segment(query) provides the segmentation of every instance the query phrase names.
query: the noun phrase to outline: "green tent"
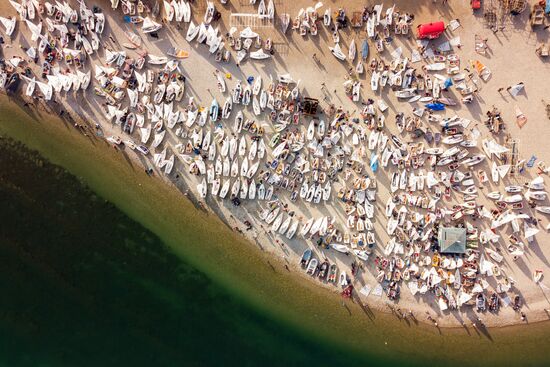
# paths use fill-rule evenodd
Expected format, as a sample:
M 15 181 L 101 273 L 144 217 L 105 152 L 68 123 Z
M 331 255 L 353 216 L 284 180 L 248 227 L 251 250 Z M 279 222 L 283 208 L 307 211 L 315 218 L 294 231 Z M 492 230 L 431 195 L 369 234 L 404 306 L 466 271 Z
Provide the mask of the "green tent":
M 438 241 L 441 253 L 446 253 L 461 254 L 465 253 L 466 249 L 466 228 L 448 227 L 440 227 L 438 234 Z

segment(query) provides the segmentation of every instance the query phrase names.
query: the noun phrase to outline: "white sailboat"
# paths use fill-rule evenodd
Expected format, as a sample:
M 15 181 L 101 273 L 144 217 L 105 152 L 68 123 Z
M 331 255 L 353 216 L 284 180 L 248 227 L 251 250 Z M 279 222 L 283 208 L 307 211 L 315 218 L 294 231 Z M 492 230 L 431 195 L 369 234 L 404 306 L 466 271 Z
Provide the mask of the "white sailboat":
M 250 52 L 249 57 L 252 59 L 259 60 L 263 60 L 271 57 L 271 55 L 267 53 L 264 52 L 263 48 L 261 49 L 257 50 L 259 51 Z
M 375 70 L 372 74 L 371 79 L 371 87 L 372 91 L 377 91 L 378 89 L 378 84 L 380 76 L 380 72 L 376 71 Z
M 190 42 L 199 34 L 200 28 L 201 27 L 196 26 L 194 22 L 192 21 L 190 21 L 188 29 L 186 35 L 186 39 L 189 43 Z
M 180 0 L 180 11 L 182 12 L 183 16 L 183 21 L 187 23 L 189 23 L 191 20 L 191 8 L 189 2 L 186 0 Z
M 203 178 L 200 184 L 197 185 L 197 190 L 200 198 L 205 198 L 207 194 L 207 183 L 205 178 Z
M 346 61 L 346 57 L 343 53 L 339 44 L 340 43 L 336 43 L 334 47 L 329 47 L 329 49 L 334 56 L 338 59 L 342 61 Z
M 232 182 L 228 179 L 229 180 L 225 181 L 223 186 L 221 190 L 219 195 L 221 199 L 225 198 L 229 190 L 231 183 Z
M 0 21 L 3 25 L 5 28 L 6 35 L 10 38 L 14 31 L 15 30 L 16 22 L 17 21 L 15 17 L 8 18 L 0 16 Z
M 349 47 L 348 54 L 349 61 L 352 62 L 355 60 L 356 54 L 356 44 L 355 39 L 352 39 L 352 40 Z
M 325 11 L 323 18 L 323 22 L 326 27 L 330 26 L 332 20 L 331 17 L 331 8 L 327 8 Z
M 51 85 L 45 83 L 39 82 L 38 81 L 36 82 L 40 90 L 43 95 L 45 100 L 47 101 L 51 100 L 51 99 L 53 95 L 53 89 Z
M 142 28 L 142 32 L 145 33 L 150 33 L 158 31 L 162 26 L 162 25 L 154 21 L 148 17 L 145 17 L 143 21 Z
M 30 97 L 33 95 L 36 85 L 36 79 L 33 77 L 32 79 L 25 77 L 24 77 L 28 82 L 28 84 L 25 93 L 26 96 Z
M 26 23 L 28 27 L 31 32 L 31 40 L 33 41 L 37 41 L 41 35 L 42 29 L 42 22 L 37 23 L 39 24 L 34 24 L 34 23 L 26 19 Z M 4 23 L 3 20 L 2 23 Z M 8 36 L 10 35 L 9 33 Z

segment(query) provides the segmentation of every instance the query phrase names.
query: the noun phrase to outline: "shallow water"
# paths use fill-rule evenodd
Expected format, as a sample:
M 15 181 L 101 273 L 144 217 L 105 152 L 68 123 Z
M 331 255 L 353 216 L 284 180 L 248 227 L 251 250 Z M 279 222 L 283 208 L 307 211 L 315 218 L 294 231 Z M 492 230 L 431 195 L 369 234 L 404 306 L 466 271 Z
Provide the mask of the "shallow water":
M 306 340 L 289 327 L 266 317 L 231 296 L 201 273 L 166 249 L 157 236 L 130 219 L 112 205 L 100 198 L 59 167 L 51 165 L 38 155 L 11 141 L 0 139 L 0 201 L 3 205 L 0 215 L 2 225 L 0 247 L 0 287 L 3 291 L 0 300 L 0 361 L 9 366 L 28 365 L 91 365 L 195 365 L 200 366 L 223 365 L 307 365 L 312 364 L 357 365 L 363 359 L 340 354 L 320 344 Z
M 270 266 L 264 256 L 232 233 L 212 215 L 198 211 L 178 193 L 160 186 L 158 182 L 145 176 L 140 167 L 130 167 L 126 160 L 96 141 L 91 144 L 72 129 L 56 120 L 48 121 L 27 116 L 17 107 L 2 100 L 0 105 L 6 113 L 0 114 L 0 131 L 24 142 L 80 177 L 96 192 L 139 223 L 132 232 L 143 233 L 145 226 L 160 238 L 148 247 L 136 236 L 129 242 L 131 251 L 119 250 L 119 261 L 109 263 L 110 275 L 89 275 L 89 283 L 94 284 L 96 279 L 109 284 L 119 284 L 119 292 L 109 293 L 116 302 L 124 302 L 127 284 L 141 285 L 127 294 L 137 297 L 115 309 L 100 304 L 100 312 L 117 311 L 111 319 L 121 333 L 111 339 L 98 320 L 75 331 L 97 327 L 97 341 L 83 342 L 90 354 L 100 349 L 113 350 L 104 346 L 106 340 L 120 342 L 121 334 L 133 336 L 132 348 L 125 355 L 149 353 L 165 356 L 165 361 L 177 360 L 175 350 L 189 351 L 189 365 L 206 365 L 210 362 L 237 356 L 242 364 L 258 365 L 259 358 L 277 365 L 285 364 L 354 365 L 421 365 L 445 361 L 445 365 L 545 365 L 549 359 L 549 324 L 489 330 L 483 333 L 448 330 L 438 332 L 435 328 L 399 321 L 388 315 L 365 312 L 356 305 L 348 302 L 344 308 L 338 297 L 287 272 L 276 261 Z M 161 248 L 177 264 L 198 274 L 205 274 L 207 287 L 190 288 L 184 301 L 192 303 L 183 307 L 207 312 L 208 317 L 189 312 L 194 321 L 181 321 L 190 325 L 188 334 L 172 326 L 160 334 L 149 334 L 166 323 L 172 325 L 180 317 L 174 315 L 180 308 L 164 308 L 164 304 L 177 305 L 176 291 L 186 287 L 177 283 L 178 273 L 169 271 L 170 266 L 149 259 L 165 258 L 158 254 Z M 107 232 L 113 240 L 102 249 L 113 251 L 112 246 L 126 243 L 126 236 L 118 237 L 128 226 L 114 227 Z M 132 312 L 128 305 L 140 304 L 139 291 L 145 304 L 152 303 L 151 309 L 164 309 L 167 314 L 153 312 L 149 324 L 149 313 Z M 144 254 L 147 263 L 131 272 L 121 271 L 118 266 L 134 258 L 137 254 Z M 83 233 L 87 236 L 102 215 L 98 215 L 74 234 Z M 96 252 L 86 255 L 93 259 L 110 260 L 115 254 Z M 82 312 L 97 313 L 96 304 L 74 300 L 78 306 L 89 306 Z M 121 331 L 135 324 L 144 325 L 144 329 Z M 72 219 L 63 223 L 72 225 L 80 210 L 76 209 Z M 120 223 L 111 217 L 103 227 Z M 183 334 L 189 349 L 179 346 Z M 222 298 L 210 298 L 202 303 L 204 293 Z M 164 334 L 172 342 L 164 350 Z M 35 304 L 34 309 L 48 309 L 49 305 Z M 165 276 L 154 278 L 157 271 Z M 81 269 L 90 270 L 82 264 Z

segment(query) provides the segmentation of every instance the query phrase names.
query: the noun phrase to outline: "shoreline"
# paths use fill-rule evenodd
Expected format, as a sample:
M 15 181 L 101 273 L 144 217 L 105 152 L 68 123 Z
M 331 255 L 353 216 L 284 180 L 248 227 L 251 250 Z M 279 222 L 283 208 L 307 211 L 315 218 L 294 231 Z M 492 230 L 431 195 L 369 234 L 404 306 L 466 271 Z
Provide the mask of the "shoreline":
M 197 197 L 182 192 L 173 181 L 164 176 L 158 174 L 150 179 L 157 180 L 159 184 L 165 185 L 177 195 L 182 195 L 183 199 L 188 201 L 196 210 L 215 215 L 235 236 L 242 238 L 249 244 L 252 249 L 258 250 L 265 259 L 267 264 L 271 265 L 270 261 L 274 260 L 280 265 L 303 281 L 328 291 L 336 297 L 340 294 L 340 290 L 327 283 L 321 283 L 316 278 L 306 274 L 303 268 L 297 262 L 289 262 L 288 258 L 280 256 L 277 251 L 267 250 L 259 242 L 255 231 L 247 231 L 244 224 L 231 214 L 229 218 L 223 216 L 226 212 L 219 212 L 209 206 L 203 204 Z M 403 317 L 397 313 L 407 314 L 408 307 L 401 308 L 388 302 L 374 302 L 370 303 L 355 294 L 352 301 L 362 308 L 373 309 L 381 313 L 391 316 L 400 321 L 407 318 L 415 323 L 419 322 L 425 326 L 460 331 L 465 328 L 479 327 L 470 323 L 462 324 L 458 321 L 449 323 L 445 322 L 446 320 L 426 318 L 427 314 L 419 313 L 413 313 L 414 317 Z M 510 327 L 546 323 L 550 324 L 550 319 L 545 319 L 544 315 L 526 323 L 520 320 L 508 323 L 491 324 L 482 322 L 481 327 L 491 329 L 496 328 L 500 329 Z M 87 138 L 100 143 L 106 141 L 100 137 L 84 135 L 82 129 L 78 128 L 74 131 Z M 138 165 L 144 164 L 134 156 L 131 160 Z M 117 150 L 117 154 L 122 152 L 127 160 L 129 158 L 124 151 Z M 421 315 L 421 319 L 417 319 L 416 315 Z M 43 112 L 47 112 L 43 105 Z M 0 98 L 6 98 L 2 94 Z
M 245 236 L 251 243 L 253 247 L 264 246 L 262 252 L 270 253 L 278 255 L 277 261 L 282 261 L 284 264 L 285 258 L 281 256 L 282 251 L 277 244 L 273 244 L 273 239 L 260 235 L 257 241 L 252 235 Z M 234 223 L 241 223 L 249 218 L 246 214 L 255 214 L 253 213 L 246 213 L 239 216 L 221 203 L 212 209 L 212 213 L 220 217 L 223 222 L 228 223 L 230 228 L 234 227 L 233 223 L 231 223 L 231 215 L 240 220 Z M 513 315 L 506 319 L 503 317 L 497 320 L 491 317 L 489 321 L 484 320 L 487 325 L 491 328 L 501 326 L 498 324 L 521 324 L 522 322 L 518 319 L 517 315 Z M 440 326 L 461 328 L 459 320 L 450 315 L 443 315 L 439 324 Z M 375 308 L 383 312 L 385 311 L 389 313 L 386 309 L 385 302 L 381 298 L 379 302 L 373 301 L 373 297 L 369 297 L 366 303 L 372 303 L 371 307 Z M 300 254 L 298 250 L 293 249 L 297 254 L 291 254 L 293 259 L 288 264 L 292 269 L 296 270 L 300 269 L 295 260 L 297 255 L 299 259 Z M 419 310 L 416 314 L 423 313 L 422 311 L 429 308 L 426 302 L 410 303 Z M 140 157 L 125 152 L 123 153 L 127 159 L 131 159 L 138 164 L 144 164 Z M 175 189 L 180 192 L 184 190 L 188 190 L 191 184 L 189 181 L 183 182 L 180 179 L 180 187 Z M 296 271 L 301 277 L 306 276 L 305 282 L 306 280 L 315 286 L 319 286 L 319 282 L 315 280 L 311 283 L 311 279 L 300 271 Z M 545 315 L 537 313 L 535 316 L 529 315 L 531 322 L 531 317 L 536 318 L 534 319 L 544 321 Z M 173 184 L 173 182 L 157 173 L 155 176 L 159 177 L 163 181 Z M 323 286 L 322 288 L 330 289 L 337 294 L 338 290 L 333 288 L 331 289 L 330 286 Z M 104 131 L 114 132 L 118 133 L 118 131 L 114 129 Z M 410 300 L 404 300 L 403 303 L 410 302 L 414 302 Z M 79 116 L 80 118 L 86 119 L 86 115 Z M 71 99 L 64 101 L 64 103 L 70 103 Z M 419 320 L 427 323 L 429 326 L 428 320 Z M 194 199 L 194 193 L 193 193 L 190 199 Z M 208 202 L 208 204 L 213 205 L 212 201 Z M 404 306 L 403 309 L 408 309 L 408 306 Z M 407 291 L 404 286 L 403 289 L 406 293 Z M 88 94 L 92 93 L 89 90 Z M 247 206 L 245 203 L 243 207 Z M 93 131 L 93 127 L 92 129 L 89 131 Z M 239 208 L 239 213 L 241 212 Z
M 24 144 L 0 132 L 0 195 L 3 204 L 0 252 L 5 264 L 0 270 L 3 293 L 0 341 L 3 350 L 0 361 L 12 367 L 33 365 L 68 366 L 159 366 L 190 365 L 197 366 L 240 365 L 245 354 L 248 364 L 268 366 L 317 365 L 346 366 L 383 365 L 375 360 L 350 353 L 343 354 L 338 347 L 304 337 L 296 329 L 295 325 L 287 325 L 243 301 L 178 256 L 153 233 L 123 213 L 63 167 L 52 163 L 38 152 L 27 148 Z M 213 340 L 224 341 L 216 344 L 216 353 L 210 353 Z M 278 353 L 276 361 L 268 358 Z M 225 312 L 218 312 L 221 304 Z
M 438 345 L 443 350 L 452 344 L 467 345 L 466 350 L 473 348 L 486 348 L 484 358 L 496 365 L 510 358 L 503 359 L 498 353 L 500 362 L 496 362 L 489 352 L 495 350 L 495 345 L 502 343 L 512 348 L 520 347 L 514 357 L 524 361 L 528 354 L 522 357 L 519 354 L 528 352 L 533 347 L 539 352 L 544 351 L 536 345 L 548 334 L 548 322 L 489 328 L 488 332 L 492 339 L 480 336 L 472 338 L 461 328 L 435 328 L 422 323 L 406 325 L 388 314 L 375 312 L 375 318 L 371 321 L 356 304 L 348 303 L 352 317 L 341 307 L 331 308 L 332 312 L 328 313 L 327 302 L 334 307 L 340 302 L 334 294 L 318 287 L 311 282 L 307 282 L 293 274 L 287 274 L 281 269 L 282 276 L 270 270 L 267 262 L 269 258 L 259 251 L 254 257 L 259 255 L 262 273 L 267 272 L 277 287 L 287 284 L 286 278 L 291 278 L 302 291 L 307 290 L 306 298 L 316 303 L 294 304 L 295 295 L 291 295 L 291 304 L 299 307 L 281 313 L 282 309 L 274 312 L 278 317 L 282 317 L 287 322 L 298 323 L 295 317 L 283 316 L 287 312 L 308 312 L 305 310 L 315 310 L 317 316 L 322 316 L 321 320 L 314 318 L 318 327 L 325 331 L 325 323 L 332 326 L 321 334 L 314 333 L 318 336 L 333 338 L 333 342 L 337 342 L 340 335 L 355 336 L 345 341 L 343 345 L 358 351 L 380 346 L 381 356 L 385 356 L 384 339 L 403 353 L 411 353 L 420 344 Z M 118 167 L 118 171 L 125 177 L 129 173 L 138 180 L 128 188 L 133 191 L 142 184 L 165 193 L 172 192 L 165 185 L 158 187 L 159 183 L 149 179 L 140 170 L 130 169 L 122 157 L 111 156 L 106 148 L 89 146 L 83 143 L 85 138 L 74 131 L 51 123 L 49 118 L 42 122 L 29 125 L 26 118 L 18 119 L 8 121 L 3 121 L 0 130 L 18 140 L 33 149 L 37 149 L 49 160 L 56 164 L 61 164 L 81 178 L 96 192 L 110 201 L 141 223 L 145 216 L 129 208 L 123 197 L 116 193 L 120 190 L 114 182 L 124 180 L 123 176 L 104 178 L 108 182 L 102 183 L 97 171 Z M 196 253 L 190 254 L 188 250 L 181 252 L 173 243 L 178 240 L 161 231 L 161 238 L 168 243 L 170 248 L 186 258 L 193 264 L 197 264 Z M 64 149 L 56 145 L 63 141 L 67 142 L 67 147 L 74 148 L 74 156 L 70 157 L 62 153 Z M 273 307 L 275 301 L 259 300 L 255 295 L 254 303 L 261 305 L 262 309 Z M 310 325 L 309 316 L 304 319 L 302 315 L 300 323 L 304 329 L 313 332 Z M 148 223 L 152 220 L 157 223 L 145 225 L 146 228 L 152 229 L 154 233 L 158 233 L 158 220 L 148 217 Z M 178 205 L 174 212 L 168 203 L 162 210 L 174 213 L 186 211 Z M 90 166 L 83 167 L 81 163 L 94 161 L 98 159 L 102 161 L 98 167 Z M 251 249 L 252 244 L 235 237 L 242 247 Z M 461 349 L 457 349 L 457 357 L 464 358 L 473 357 L 468 353 L 460 353 Z M 227 277 L 214 277 L 215 280 L 227 285 Z M 90 158 L 90 151 L 99 156 L 95 160 Z M 212 276 L 212 266 L 206 269 L 207 275 Z M 239 262 L 246 261 L 245 257 L 239 256 Z M 20 116 L 24 112 L 20 110 L 14 116 Z M 5 101 L 1 101 L 0 105 L 6 106 Z M 204 261 L 199 268 L 204 270 Z M 430 357 L 423 355 L 423 361 Z M 447 337 L 443 338 L 438 333 L 442 333 Z M 410 343 L 402 343 L 410 338 Z M 526 345 L 518 344 L 518 339 Z M 169 198 L 160 199 L 163 203 Z M 211 217 L 208 221 L 217 219 Z M 58 139 L 55 143 L 51 139 Z M 443 339 L 449 342 L 442 343 Z M 547 359 L 546 355 L 541 361 Z M 104 187 L 107 183 L 109 188 Z M 84 151 L 87 157 L 83 156 Z

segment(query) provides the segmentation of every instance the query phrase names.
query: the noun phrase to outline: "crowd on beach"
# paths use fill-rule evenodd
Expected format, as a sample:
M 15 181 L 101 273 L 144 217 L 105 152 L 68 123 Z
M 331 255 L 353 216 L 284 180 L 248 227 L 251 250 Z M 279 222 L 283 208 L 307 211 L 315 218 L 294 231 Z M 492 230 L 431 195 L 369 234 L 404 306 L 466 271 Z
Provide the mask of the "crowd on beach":
M 497 107 L 487 110 L 486 129 L 465 117 L 446 113 L 449 108 L 472 103 L 480 94 L 479 85 L 489 83 L 492 72 L 481 60 L 488 47 L 486 38 L 476 36 L 477 60 L 461 60 L 461 39 L 452 33 L 461 26 L 459 20 L 418 25 L 413 14 L 378 5 L 358 9 L 329 9 L 318 3 L 294 15 L 277 13 L 273 1 L 250 1 L 260 18 L 278 25 L 282 33 L 295 32 L 303 37 L 316 37 L 321 26 L 330 34 L 329 51 L 348 71 L 341 89 L 355 107 L 355 112 L 332 103 L 324 81 L 318 80 L 325 105 L 314 95 L 305 95 L 295 77 L 280 69 L 275 77 L 252 75 L 239 81 L 227 69 L 229 64 L 269 63 L 277 52 L 272 37 L 248 27 L 219 30 L 220 5 L 207 1 L 204 13 L 194 13 L 198 7 L 193 1 L 111 0 L 114 16 L 81 0 L 77 6 L 33 0 L 10 1 L 20 17 L 0 17 L 5 30 L 2 48 L 7 52 L 16 27 L 24 28 L 31 34 L 31 47 L 11 47 L 10 56 L 2 60 L 1 86 L 11 95 L 22 94 L 27 108 L 37 102 L 57 111 L 85 135 L 103 137 L 116 149 L 130 149 L 147 160 L 145 170 L 194 183 L 191 190 L 205 208 L 212 201 L 228 201 L 237 213 L 243 202 L 255 219 L 244 219 L 245 230 L 256 235 L 262 230 L 280 246 L 301 242 L 306 250 L 294 256 L 307 274 L 342 289 L 342 296 L 384 296 L 390 301 L 399 300 L 404 285 L 412 295 L 430 300 L 441 313 L 472 308 L 497 314 L 501 307 L 512 307 L 526 320 L 517 283 L 508 272 L 507 257 L 516 261 L 525 255 L 540 229 L 538 215 L 550 214 L 544 178 L 548 171 L 543 161 L 522 159 Z M 174 24 L 189 43 L 205 49 L 218 64 L 213 72 L 216 96 L 205 105 L 191 93 L 185 63 L 190 56 L 185 47 L 175 46 L 158 56 L 146 48 L 150 39 L 157 39 Z M 104 119 L 91 127 L 56 102 L 71 92 L 99 99 Z M 118 40 L 103 30 L 113 18 L 126 22 L 125 40 Z M 525 82 L 497 89 L 514 96 L 524 92 Z M 543 269 L 532 269 L 532 280 L 542 286 Z M 524 127 L 527 117 L 517 108 L 517 125 Z M 413 317 L 413 312 L 394 309 L 402 318 Z M 329 253 L 347 266 L 342 269 L 325 254 Z M 397 46 L 395 41 L 414 45 L 409 51 Z M 392 96 L 399 104 L 390 108 L 386 96 Z M 354 281 L 365 272 L 368 282 Z M 521 178 L 528 171 L 535 172 L 535 177 Z M 312 57 L 316 63 L 322 62 L 315 52 Z M 484 325 L 479 316 L 474 326 Z

